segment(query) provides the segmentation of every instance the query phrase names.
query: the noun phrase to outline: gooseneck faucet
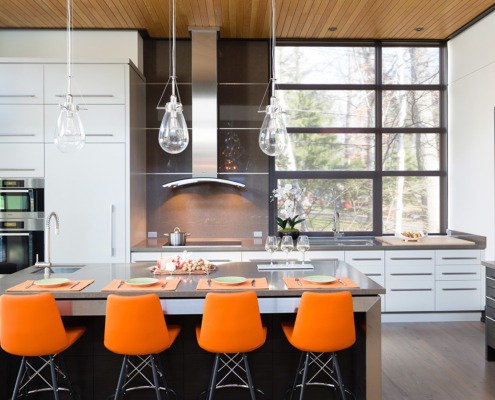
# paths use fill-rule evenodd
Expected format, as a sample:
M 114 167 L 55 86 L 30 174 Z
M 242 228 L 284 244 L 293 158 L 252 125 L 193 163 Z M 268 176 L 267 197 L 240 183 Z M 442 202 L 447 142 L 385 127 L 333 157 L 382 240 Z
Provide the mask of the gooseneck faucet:
M 42 267 L 46 268 L 51 266 L 50 247 L 50 223 L 52 216 L 55 220 L 55 234 L 58 235 L 59 231 L 59 218 L 56 212 L 51 212 L 46 219 L 45 226 L 45 246 L 44 250 L 45 256 L 45 262 L 36 262 L 35 266 L 42 268 Z
M 340 231 L 340 214 L 337 210 L 337 196 L 335 188 L 332 190 L 333 212 L 333 226 L 332 230 L 334 234 L 334 239 L 336 239 L 343 236 L 343 232 Z

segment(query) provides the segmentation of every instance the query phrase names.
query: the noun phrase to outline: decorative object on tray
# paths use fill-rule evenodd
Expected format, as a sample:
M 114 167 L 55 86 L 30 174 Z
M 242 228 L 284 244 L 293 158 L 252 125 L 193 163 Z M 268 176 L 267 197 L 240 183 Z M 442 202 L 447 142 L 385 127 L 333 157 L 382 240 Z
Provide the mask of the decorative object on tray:
M 407 242 L 410 241 L 419 241 L 424 238 L 428 236 L 428 234 L 424 232 L 420 231 L 404 231 L 402 232 L 396 232 L 395 236 Z
M 306 220 L 303 218 L 299 218 L 301 214 L 296 214 L 297 210 L 301 209 L 303 201 L 302 194 L 303 190 L 298 187 L 295 187 L 291 184 L 287 184 L 274 190 L 270 201 L 277 199 L 278 212 L 281 217 L 277 216 L 276 221 L 280 229 L 278 233 L 280 237 L 290 235 L 295 241 L 299 235 L 299 231 L 295 226 Z
M 173 274 L 177 275 L 182 274 L 208 274 L 216 269 L 216 266 L 208 261 L 201 258 L 195 260 L 191 260 L 190 255 L 186 250 L 181 255 L 177 255 L 171 258 L 162 258 L 157 261 L 157 265 L 151 269 L 154 274 Z

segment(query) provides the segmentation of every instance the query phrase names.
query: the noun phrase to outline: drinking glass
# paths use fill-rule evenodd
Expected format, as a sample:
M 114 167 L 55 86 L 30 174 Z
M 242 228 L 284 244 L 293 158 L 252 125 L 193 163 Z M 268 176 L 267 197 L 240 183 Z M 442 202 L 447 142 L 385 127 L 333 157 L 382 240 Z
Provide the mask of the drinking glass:
M 302 265 L 306 264 L 305 263 L 305 252 L 310 249 L 309 239 L 308 236 L 299 236 L 297 240 L 297 250 L 301 252 L 302 252 Z
M 269 252 L 270 254 L 270 266 L 273 266 L 273 254 L 278 248 L 278 238 L 275 236 L 268 236 L 266 239 L 265 246 L 265 250 Z
M 289 263 L 288 258 L 289 257 L 289 253 L 293 250 L 294 246 L 293 240 L 291 236 L 283 236 L 282 239 L 281 246 L 281 250 L 285 252 L 286 254 L 286 264 L 288 267 Z

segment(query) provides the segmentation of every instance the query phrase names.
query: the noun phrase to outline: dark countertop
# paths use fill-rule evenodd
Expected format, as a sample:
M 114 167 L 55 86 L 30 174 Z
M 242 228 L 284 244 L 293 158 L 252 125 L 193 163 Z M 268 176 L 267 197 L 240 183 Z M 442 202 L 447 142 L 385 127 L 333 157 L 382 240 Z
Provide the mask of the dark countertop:
M 318 238 L 318 244 L 312 244 L 310 237 L 311 251 L 354 250 L 395 250 L 428 249 L 432 250 L 445 249 L 486 249 L 486 238 L 482 236 L 456 231 L 451 231 L 449 237 L 457 238 L 475 243 L 472 245 L 467 245 L 463 244 L 457 245 L 430 245 L 424 242 L 415 243 L 413 247 L 405 241 L 403 245 L 395 245 L 385 244 L 376 240 L 372 237 L 358 237 L 348 236 L 339 239 L 337 245 L 332 237 L 324 238 Z M 131 247 L 131 252 L 174 252 L 186 250 L 217 252 L 240 251 L 265 251 L 264 246 L 264 238 L 187 238 L 186 242 L 186 246 L 168 246 L 168 238 L 160 238 L 156 239 L 145 239 Z M 353 241 L 356 240 L 368 240 L 373 243 L 370 245 L 345 245 L 346 241 Z M 442 237 L 447 235 L 436 235 Z
M 247 278 L 255 278 L 266 277 L 269 284 L 269 290 L 257 290 L 258 297 L 300 297 L 303 290 L 287 289 L 282 279 L 284 277 L 299 277 L 322 274 L 336 276 L 346 276 L 359 285 L 361 288 L 337 289 L 330 289 L 331 291 L 338 290 L 349 290 L 355 296 L 363 296 L 385 294 L 385 289 L 354 268 L 342 261 L 313 261 L 314 270 L 296 270 L 258 271 L 256 262 L 244 262 L 224 264 L 217 266 L 217 270 L 210 274 L 212 279 L 221 276 L 243 276 Z M 65 292 L 53 291 L 55 298 L 76 300 L 105 299 L 109 293 L 122 293 L 122 291 L 106 292 L 100 292 L 105 286 L 115 279 L 123 280 L 136 277 L 152 277 L 151 268 L 152 263 L 136 263 L 132 264 L 88 264 L 72 273 L 53 273 L 50 277 L 62 277 L 74 280 L 82 280 L 91 279 L 95 281 L 89 286 L 80 291 L 72 292 Z M 198 298 L 204 298 L 208 290 L 195 290 L 199 279 L 206 275 L 175 275 L 182 280 L 176 291 L 163 291 L 157 292 L 161 298 L 191 299 Z M 0 281 L 0 293 L 5 293 L 6 289 L 28 280 L 44 278 L 43 268 L 29 267 L 10 275 L 5 275 Z M 144 291 L 123 292 L 127 294 L 141 294 L 153 291 Z M 157 275 L 156 277 L 165 281 L 170 275 Z

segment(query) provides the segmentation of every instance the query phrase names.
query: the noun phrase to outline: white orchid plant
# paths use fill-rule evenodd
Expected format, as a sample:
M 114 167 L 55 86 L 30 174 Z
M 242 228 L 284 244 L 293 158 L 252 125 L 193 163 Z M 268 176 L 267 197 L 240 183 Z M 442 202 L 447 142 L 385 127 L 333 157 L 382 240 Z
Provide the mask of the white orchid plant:
M 273 190 L 272 198 L 271 200 L 277 199 L 280 217 L 276 217 L 276 222 L 282 232 L 286 232 L 297 231 L 296 225 L 304 221 L 304 218 L 299 218 L 300 216 L 295 214 L 296 212 L 297 204 L 301 202 L 303 192 L 299 187 L 295 187 L 291 184 L 285 184 L 284 186 Z

